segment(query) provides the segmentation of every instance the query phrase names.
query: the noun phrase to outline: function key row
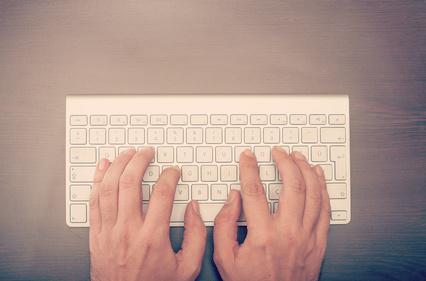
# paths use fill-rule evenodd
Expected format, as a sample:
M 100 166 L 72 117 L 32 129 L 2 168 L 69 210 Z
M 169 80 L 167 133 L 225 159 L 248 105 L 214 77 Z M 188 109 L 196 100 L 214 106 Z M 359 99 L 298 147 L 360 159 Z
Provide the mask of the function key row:
M 328 115 L 322 114 L 314 114 L 310 115 L 302 114 L 293 114 L 289 115 L 283 114 L 254 114 L 250 115 L 242 114 L 233 114 L 229 116 L 225 114 L 214 114 L 210 115 L 202 114 L 187 115 L 181 114 L 174 114 L 169 116 L 164 114 L 156 115 L 130 115 L 130 117 L 126 115 L 93 115 L 89 116 L 85 115 L 74 115 L 70 117 L 70 126 L 85 126 L 90 124 L 92 126 L 104 126 L 108 125 L 115 126 L 125 126 L 129 124 L 133 126 L 144 126 L 149 124 L 154 126 L 175 125 L 181 126 L 190 124 L 193 125 L 249 125 L 288 125 L 286 124 L 297 125 L 326 125 L 328 120 L 328 125 L 342 125 L 346 124 L 346 116 L 343 114 L 332 114 Z

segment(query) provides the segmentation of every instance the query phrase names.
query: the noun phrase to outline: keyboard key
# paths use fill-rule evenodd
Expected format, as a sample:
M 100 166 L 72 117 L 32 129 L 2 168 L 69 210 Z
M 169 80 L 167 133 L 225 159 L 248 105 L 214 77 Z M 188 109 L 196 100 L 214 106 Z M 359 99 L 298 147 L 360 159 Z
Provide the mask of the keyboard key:
M 89 199 L 91 191 L 91 185 L 71 185 L 70 188 L 70 200 L 73 201 L 89 201 Z
M 199 180 L 198 173 L 198 166 L 194 165 L 186 165 L 181 167 L 181 180 L 184 182 L 195 182 Z
M 255 127 L 247 127 L 249 128 L 245 128 L 244 132 L 245 136 L 245 143 L 248 144 L 259 144 L 261 141 L 261 128 Z
M 145 129 L 143 128 L 129 128 L 128 131 L 128 143 L 131 144 L 144 144 L 145 133 Z
M 106 158 L 111 162 L 115 159 L 116 155 L 116 151 L 115 147 L 100 147 L 99 150 L 99 157 L 98 161 L 99 160 L 103 158 Z
M 327 189 L 329 196 L 330 199 L 345 199 L 347 195 L 346 192 L 347 192 L 347 188 L 345 183 L 328 183 L 327 185 Z
M 87 133 L 86 129 L 71 129 L 70 132 L 70 144 L 75 145 L 82 145 L 86 144 L 87 140 Z
M 96 168 L 95 166 L 71 166 L 70 169 L 70 181 L 75 183 L 80 182 L 92 182 L 93 180 L 94 173 Z
M 201 181 L 206 182 L 216 182 L 218 179 L 218 167 L 215 165 L 206 165 L 201 167 Z
M 190 119 L 191 121 L 191 125 L 207 125 L 208 123 L 208 116 L 206 115 L 191 115 Z
M 325 178 L 327 181 L 331 181 L 333 178 L 333 169 L 332 165 L 328 164 L 320 164 L 321 168 L 323 169 Z
M 306 125 L 307 123 L 307 116 L 304 114 L 294 114 L 290 115 L 290 124 L 295 125 Z
M 273 125 L 286 125 L 287 123 L 287 116 L 283 114 L 272 114 L 270 118 L 270 124 Z
M 225 184 L 212 184 L 211 187 L 211 199 L 214 200 L 226 201 L 226 200 L 228 196 L 228 186 Z
M 105 115 L 92 115 L 90 118 L 90 124 L 93 126 L 106 126 L 108 123 L 108 117 Z
M 200 146 L 196 148 L 196 161 L 199 163 L 209 163 L 213 162 L 213 147 L 209 146 Z
M 215 150 L 215 161 L 219 163 L 227 163 L 232 162 L 232 147 L 230 146 L 217 146 Z
M 312 146 L 311 149 L 311 160 L 314 162 L 325 162 L 327 161 L 327 157 L 328 151 L 327 146 Z
M 110 124 L 113 126 L 126 126 L 128 122 L 127 116 L 125 115 L 112 115 L 110 118 Z
M 347 219 L 347 211 L 332 211 L 331 214 L 331 219 L 332 221 L 345 220 Z
M 234 127 L 230 128 L 226 128 L 225 131 L 225 143 L 230 144 L 240 144 L 242 141 L 242 132 L 241 128 L 237 128 Z
M 150 185 L 148 184 L 142 184 L 142 195 L 143 201 L 148 201 L 150 198 Z
M 238 177 L 237 176 L 237 166 L 233 165 L 223 165 L 220 167 L 221 171 L 221 181 L 226 182 L 228 182 L 237 181 Z
M 255 114 L 250 116 L 250 121 L 251 125 L 267 125 L 268 121 L 268 116 L 265 114 Z
M 186 140 L 188 144 L 202 144 L 203 142 L 203 129 L 201 128 L 187 128 L 186 133 Z
M 344 125 L 346 123 L 346 119 L 345 115 L 341 114 L 330 114 L 329 117 L 329 124 L 332 125 Z
M 304 155 L 307 160 L 309 161 L 309 147 L 307 146 L 293 146 L 293 151 L 297 151 Z
M 158 166 L 151 165 L 149 166 L 148 166 L 143 178 L 143 181 L 146 182 L 156 182 L 160 174 L 160 167 Z
M 181 147 L 177 147 L 177 162 L 180 163 L 192 163 L 194 160 L 193 151 L 193 147 L 183 147 L 179 146 Z
M 171 115 L 170 120 L 171 125 L 187 125 L 188 123 L 188 116 L 186 115 Z
M 280 128 L 276 127 L 277 128 L 264 128 L 264 135 L 263 142 L 267 144 L 278 144 L 280 141 Z
M 249 146 L 236 146 L 235 149 L 235 160 L 233 160 L 237 163 L 239 163 L 239 159 L 242 152 L 243 152 L 247 149 L 251 149 L 251 147 Z
M 86 223 L 87 221 L 87 208 L 86 204 L 71 204 L 70 207 L 70 222 L 73 223 Z
M 222 142 L 222 128 L 206 128 L 206 143 L 209 144 L 221 144 Z
M 185 201 L 189 200 L 189 186 L 186 184 L 178 184 L 176 187 L 175 196 L 174 200 L 177 201 Z
M 323 127 L 320 132 L 321 136 L 321 142 L 324 143 L 345 143 L 346 141 L 345 132 L 345 128 L 341 127 L 336 128 L 330 127 Z
M 301 133 L 302 144 L 303 143 L 317 143 L 318 141 L 318 129 L 314 127 L 305 127 L 307 128 L 302 128 Z
M 268 146 L 255 146 L 254 149 L 254 153 L 256 156 L 258 162 L 261 163 L 266 162 L 270 162 L 271 160 L 271 148 Z
M 167 143 L 170 144 L 183 144 L 184 142 L 184 129 L 182 128 L 168 128 L 167 131 Z
M 72 147 L 70 150 L 70 162 L 74 164 L 91 164 L 96 163 L 97 160 L 96 155 L 96 148 L 94 147 Z
M 283 128 L 283 134 L 282 139 L 283 137 L 283 143 L 289 144 L 294 143 L 298 143 L 299 141 L 299 132 L 298 128 L 294 127 L 290 127 L 288 128 Z
M 158 163 L 173 163 L 174 161 L 174 147 L 169 146 L 165 147 L 163 146 L 161 146 L 157 148 L 158 152 L 157 153 L 157 159 Z
M 163 144 L 164 142 L 164 129 L 162 128 L 149 128 L 147 131 L 148 138 L 147 136 L 148 145 L 149 144 Z
M 274 184 L 269 184 L 269 199 L 274 200 L 278 200 L 279 198 L 280 193 L 282 186 L 282 184 L 280 183 L 272 183 Z
M 101 145 L 106 144 L 106 130 L 102 128 L 91 128 L 89 132 L 89 143 L 93 145 Z
M 130 118 L 130 124 L 133 126 L 143 126 L 148 124 L 148 116 L 146 115 L 131 115 Z
M 248 116 L 244 114 L 237 114 L 235 115 L 231 115 L 231 125 L 247 125 L 248 123 Z
M 326 123 L 326 115 L 324 114 L 313 114 L 315 115 L 310 115 L 310 124 L 313 125 L 325 125 Z
M 150 120 L 150 124 L 153 125 L 167 125 L 168 123 L 168 116 L 166 115 L 151 115 Z
M 346 180 L 347 176 L 346 175 L 346 147 L 344 146 L 331 146 L 330 149 L 331 153 L 330 154 L 330 160 L 334 162 L 335 162 L 335 179 L 338 180 Z
M 216 115 L 211 115 L 210 120 L 211 125 L 227 125 L 228 123 L 228 116 L 223 114 L 218 115 L 214 114 Z
M 88 117 L 85 115 L 73 115 L 75 116 L 71 116 L 70 121 L 70 125 L 73 126 L 86 126 L 88 122 Z
M 124 128 L 110 128 L 108 134 L 109 134 L 108 138 L 109 144 L 121 145 L 125 144 L 126 140 L 126 132 Z
M 192 200 L 203 201 L 207 201 L 208 199 L 208 185 L 206 184 L 193 184 L 192 187 Z
M 276 169 L 275 165 L 259 165 L 259 171 L 260 179 L 263 181 L 275 181 L 276 177 Z

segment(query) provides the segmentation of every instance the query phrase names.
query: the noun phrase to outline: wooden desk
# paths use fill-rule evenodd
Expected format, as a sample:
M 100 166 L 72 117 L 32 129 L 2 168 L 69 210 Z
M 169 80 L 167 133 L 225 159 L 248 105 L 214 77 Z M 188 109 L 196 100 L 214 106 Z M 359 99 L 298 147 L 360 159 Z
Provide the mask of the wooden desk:
M 41 280 L 85 280 L 89 278 L 88 229 L 68 228 L 65 223 L 65 192 L 64 183 L 65 95 L 70 94 L 103 93 L 223 93 L 227 92 L 270 93 L 349 93 L 351 110 L 352 220 L 350 224 L 331 227 L 321 280 L 426 280 L 426 182 L 425 178 L 426 102 L 426 6 L 424 1 L 375 1 L 365 2 L 333 1 L 309 4 L 303 1 L 141 1 L 137 3 L 121 1 L 90 2 L 78 1 L 1 1 L 0 7 L 0 279 Z M 219 277 L 212 261 L 212 229 L 209 228 L 208 244 L 200 280 L 215 280 Z M 179 249 L 183 232 L 182 228 L 172 228 L 171 235 L 173 246 Z

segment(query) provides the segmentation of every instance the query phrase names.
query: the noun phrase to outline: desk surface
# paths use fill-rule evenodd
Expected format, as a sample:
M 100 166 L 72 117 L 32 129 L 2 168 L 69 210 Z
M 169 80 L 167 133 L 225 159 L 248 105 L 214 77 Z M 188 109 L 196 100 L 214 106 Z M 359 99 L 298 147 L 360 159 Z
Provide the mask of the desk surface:
M 426 280 L 426 180 L 425 176 L 426 138 L 426 6 L 424 1 L 321 1 L 309 4 L 304 1 L 168 1 L 90 1 L 0 1 L 0 8 L 0 185 L 0 279 L 31 279 L 84 280 L 89 278 L 88 229 L 68 228 L 65 223 L 64 152 L 65 126 L 65 96 L 69 94 L 114 93 L 346 93 L 350 96 L 351 115 L 352 221 L 347 225 L 331 226 L 321 280 Z M 215 280 L 219 277 L 212 261 L 212 229 L 208 228 L 208 244 L 199 280 Z M 183 232 L 182 228 L 172 228 L 171 236 L 173 246 L 179 249 Z M 244 236 L 244 227 L 239 235 Z

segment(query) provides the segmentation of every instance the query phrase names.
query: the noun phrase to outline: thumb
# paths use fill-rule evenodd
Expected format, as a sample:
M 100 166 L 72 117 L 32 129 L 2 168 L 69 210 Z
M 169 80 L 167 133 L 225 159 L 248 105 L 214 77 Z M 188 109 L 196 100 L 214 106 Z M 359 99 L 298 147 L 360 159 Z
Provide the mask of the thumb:
M 179 265 L 179 271 L 184 280 L 194 280 L 199 275 L 206 246 L 207 231 L 199 211 L 199 206 L 197 201 L 192 201 L 187 205 L 184 220 L 185 227 L 184 236 L 182 244 L 182 249 L 177 254 Z
M 238 227 L 237 222 L 241 212 L 241 196 L 237 190 L 231 190 L 231 191 L 225 204 L 215 218 L 213 238 L 214 240 L 214 261 L 221 275 L 224 272 L 223 267 L 232 266 L 236 252 L 239 248 L 239 245 L 237 241 L 237 235 Z

